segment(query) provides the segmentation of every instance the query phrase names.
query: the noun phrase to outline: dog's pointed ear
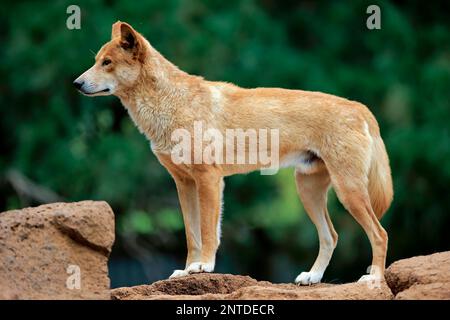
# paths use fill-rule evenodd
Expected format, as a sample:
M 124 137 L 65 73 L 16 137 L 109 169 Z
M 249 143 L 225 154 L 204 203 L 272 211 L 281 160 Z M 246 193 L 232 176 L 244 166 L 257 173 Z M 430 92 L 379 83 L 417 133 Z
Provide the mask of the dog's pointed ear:
M 113 39 L 119 37 L 120 37 L 121 33 L 120 29 L 121 29 L 122 22 L 120 21 L 116 21 L 112 26 L 111 39 Z
M 120 30 L 121 38 L 120 42 L 121 46 L 125 49 L 132 49 L 139 45 L 138 40 L 138 36 L 135 30 L 129 25 L 123 22 L 120 26 Z
M 144 41 L 141 35 L 132 28 L 129 24 L 122 22 L 120 25 L 120 46 L 124 49 L 128 51 L 133 54 L 133 56 L 142 62 L 144 58 L 145 54 L 145 46 L 143 42 Z

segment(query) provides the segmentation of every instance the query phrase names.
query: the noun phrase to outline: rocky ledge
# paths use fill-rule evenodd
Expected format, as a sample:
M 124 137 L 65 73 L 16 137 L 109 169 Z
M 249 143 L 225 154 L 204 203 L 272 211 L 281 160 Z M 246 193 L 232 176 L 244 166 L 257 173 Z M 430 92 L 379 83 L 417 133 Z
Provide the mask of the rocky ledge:
M 299 286 L 292 284 L 275 284 L 263 281 L 257 281 L 247 276 L 223 274 L 197 274 L 179 278 L 159 281 L 149 285 L 113 289 L 111 295 L 112 299 L 127 300 L 193 299 L 197 300 L 206 299 L 227 299 L 290 300 L 379 300 L 402 299 L 450 299 L 450 251 L 400 260 L 392 264 L 386 271 L 386 281 L 375 283 L 320 284 L 309 286 Z
M 0 299 L 105 299 L 126 300 L 143 299 L 147 300 L 168 299 L 256 299 L 261 300 L 280 299 L 285 300 L 296 299 L 300 300 L 333 299 L 345 300 L 366 299 L 450 299 L 450 251 L 400 260 L 392 264 L 385 272 L 386 281 L 374 283 L 320 284 L 304 287 L 300 287 L 293 284 L 275 284 L 264 281 L 258 281 L 247 276 L 223 274 L 197 274 L 175 279 L 158 281 L 152 284 L 121 288 L 110 290 L 107 263 L 114 240 L 114 214 L 106 202 L 85 201 L 76 203 L 58 203 L 0 213 Z

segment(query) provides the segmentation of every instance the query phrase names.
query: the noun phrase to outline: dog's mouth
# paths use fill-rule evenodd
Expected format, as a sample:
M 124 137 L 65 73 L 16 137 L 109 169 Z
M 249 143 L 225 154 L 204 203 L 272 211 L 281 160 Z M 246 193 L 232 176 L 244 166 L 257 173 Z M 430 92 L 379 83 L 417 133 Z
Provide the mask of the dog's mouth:
M 110 92 L 110 89 L 108 88 L 95 92 L 87 92 L 80 90 L 82 93 L 89 96 L 90 95 L 94 95 L 102 93 L 106 93 Z

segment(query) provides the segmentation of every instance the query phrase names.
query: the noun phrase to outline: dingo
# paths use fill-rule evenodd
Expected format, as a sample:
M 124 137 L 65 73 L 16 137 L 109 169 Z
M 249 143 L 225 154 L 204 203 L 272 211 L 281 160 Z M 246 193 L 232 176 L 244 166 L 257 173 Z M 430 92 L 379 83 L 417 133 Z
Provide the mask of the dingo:
M 262 162 L 242 164 L 194 163 L 174 163 L 171 154 L 176 142 L 171 138 L 174 130 L 183 129 L 193 132 L 194 122 L 201 121 L 204 127 L 214 128 L 224 134 L 227 129 L 279 129 L 279 145 L 277 149 L 281 166 L 294 166 L 298 193 L 307 213 L 316 227 L 320 241 L 320 249 L 316 260 L 310 271 L 300 273 L 294 282 L 304 285 L 320 282 L 334 250 L 338 237 L 330 219 L 326 206 L 328 188 L 332 185 L 340 201 L 362 227 L 370 240 L 373 256 L 370 273 L 359 280 L 380 280 L 384 274 L 388 235 L 379 222 L 392 202 L 393 192 L 389 161 L 376 119 L 366 107 L 360 103 L 323 93 L 275 88 L 244 89 L 229 83 L 208 81 L 181 71 L 152 47 L 146 39 L 128 24 L 118 21 L 112 27 L 112 38 L 98 52 L 93 66 L 74 81 L 75 87 L 87 96 L 113 95 L 118 96 L 139 129 L 151 142 L 153 152 L 174 178 L 184 219 L 188 251 L 185 269 L 175 270 L 171 278 L 199 272 L 213 272 L 216 252 L 220 243 L 221 200 L 224 186 L 223 177 L 264 168 Z M 248 153 L 250 148 L 240 148 Z

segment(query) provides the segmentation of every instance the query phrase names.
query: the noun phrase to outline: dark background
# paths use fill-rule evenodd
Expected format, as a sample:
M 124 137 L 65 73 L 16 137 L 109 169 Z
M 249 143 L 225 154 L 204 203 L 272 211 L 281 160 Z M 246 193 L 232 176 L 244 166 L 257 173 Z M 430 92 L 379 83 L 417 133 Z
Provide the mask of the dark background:
M 87 98 L 77 93 L 72 86 L 72 80 L 93 64 L 95 53 L 110 37 L 111 24 L 120 19 L 133 25 L 168 59 L 185 71 L 213 80 L 229 81 L 244 87 L 269 86 L 321 91 L 360 101 L 368 106 L 378 119 L 391 161 L 395 188 L 395 200 L 382 222 L 389 234 L 388 263 L 401 258 L 450 249 L 449 215 L 450 151 L 450 39 L 448 2 L 412 1 L 405 2 L 325 1 L 191 1 L 183 0 L 137 1 L 111 1 L 24 1 L 9 3 L 1 2 L 0 19 L 0 124 L 0 211 L 57 201 L 106 200 L 116 213 L 117 238 L 110 262 L 110 273 L 113 287 L 144 283 L 168 277 L 173 269 L 183 267 L 186 253 L 184 231 L 174 183 L 150 151 L 149 143 L 136 129 L 116 97 Z M 274 176 L 262 176 L 258 173 L 227 178 L 222 245 L 218 254 L 216 271 L 249 275 L 255 278 L 277 282 L 291 282 L 299 272 L 310 269 L 318 251 L 318 241 L 315 229 L 304 212 L 296 193 L 292 169 L 284 169 Z M 359 279 L 370 263 L 371 252 L 368 240 L 362 230 L 330 192 L 329 209 L 339 236 L 339 243 L 323 281 L 337 283 Z M 68 30 L 66 9 L 69 4 L 79 4 L 82 13 L 81 30 Z M 368 30 L 366 8 L 371 3 L 381 7 L 381 30 Z

